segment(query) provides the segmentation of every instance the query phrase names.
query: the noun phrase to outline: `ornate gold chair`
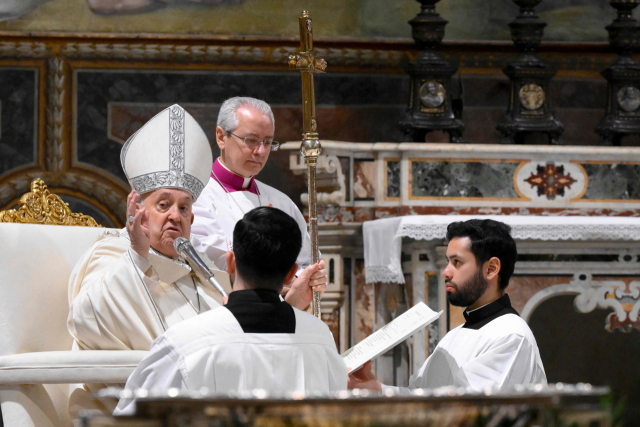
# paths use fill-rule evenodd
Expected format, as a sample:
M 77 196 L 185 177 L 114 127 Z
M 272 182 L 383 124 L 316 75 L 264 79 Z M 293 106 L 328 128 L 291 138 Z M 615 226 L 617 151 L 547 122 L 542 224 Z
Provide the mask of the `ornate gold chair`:
M 72 213 L 67 204 L 58 196 L 49 192 L 43 180 L 38 178 L 31 183 L 31 192 L 24 194 L 20 199 L 20 209 L 14 210 L 0 211 L 0 222 L 7 223 L 35 224 L 54 225 L 65 225 L 91 227 L 100 227 L 92 217 L 77 213 Z
M 88 216 L 71 212 L 59 196 L 50 193 L 42 180 L 38 179 L 31 184 L 31 192 L 21 197 L 19 209 L 0 212 L 0 346 L 0 403 L 5 426 L 72 426 L 68 408 L 70 384 L 85 383 L 124 383 L 146 352 L 129 351 L 71 351 L 72 338 L 67 330 L 66 324 L 69 308 L 67 293 L 69 276 L 78 259 L 106 229 L 100 228 L 94 219 Z

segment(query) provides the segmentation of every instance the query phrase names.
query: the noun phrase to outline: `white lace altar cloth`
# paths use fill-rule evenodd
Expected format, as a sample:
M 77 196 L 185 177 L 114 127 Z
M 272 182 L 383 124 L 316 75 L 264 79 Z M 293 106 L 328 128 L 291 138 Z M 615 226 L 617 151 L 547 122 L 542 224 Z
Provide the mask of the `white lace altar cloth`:
M 439 240 L 445 238 L 448 224 L 457 221 L 463 221 L 474 218 L 481 219 L 492 219 L 509 224 L 512 228 L 512 237 L 517 240 L 537 240 L 548 241 L 571 240 L 594 241 L 640 241 L 640 218 L 629 217 L 569 216 L 558 217 L 536 216 L 503 216 L 423 215 L 411 215 L 363 222 L 365 273 L 367 283 L 405 283 L 401 265 L 401 249 L 403 236 L 419 240 Z

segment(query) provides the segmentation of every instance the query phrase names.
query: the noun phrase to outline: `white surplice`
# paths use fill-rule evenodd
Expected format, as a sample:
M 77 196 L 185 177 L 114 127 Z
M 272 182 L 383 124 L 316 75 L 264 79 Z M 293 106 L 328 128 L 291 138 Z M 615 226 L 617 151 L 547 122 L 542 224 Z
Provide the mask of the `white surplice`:
M 295 333 L 245 333 L 233 314 L 227 309 L 222 307 L 188 320 L 170 329 L 155 341 L 150 353 L 138 366 L 128 379 L 126 389 L 166 390 L 170 388 L 197 391 L 204 387 L 214 394 L 259 389 L 274 393 L 284 393 L 296 391 L 332 392 L 347 389 L 347 368 L 342 358 L 337 352 L 333 336 L 324 322 L 312 315 L 294 308 L 296 324 Z M 132 414 L 135 410 L 135 402 L 131 399 L 121 399 L 114 415 Z
M 487 388 L 504 389 L 519 385 L 547 384 L 546 376 L 535 339 L 526 322 L 516 314 L 505 314 L 491 321 L 479 329 L 465 328 L 461 325 L 447 333 L 421 368 L 410 379 L 410 388 L 435 388 L 445 386 L 463 387 L 478 391 Z
M 131 249 L 127 231 L 123 229 L 120 233 L 114 232 L 102 235 L 76 264 L 70 278 L 68 294 L 70 310 L 67 322 L 68 330 L 74 338 L 73 350 L 149 350 L 154 339 L 163 333 L 165 329 L 182 321 L 197 316 L 199 307 L 200 313 L 221 306 L 221 297 L 205 279 L 199 276 L 193 277 L 187 264 L 165 257 L 152 250 L 146 260 Z M 73 387 L 69 406 L 91 407 L 95 401 L 87 400 L 86 391 L 95 391 L 103 385 L 85 385 Z M 211 262 L 204 256 L 205 262 Z
M 299 272 L 311 264 L 310 239 L 304 217 L 298 208 L 289 197 L 280 191 L 255 179 L 260 195 L 247 191 L 238 191 L 228 192 L 212 177 L 193 206 L 193 212 L 195 217 L 191 232 L 197 237 L 199 244 L 194 244 L 195 249 L 206 254 L 215 264 L 218 269 L 226 270 L 226 253 L 233 248 L 233 231 L 236 223 L 248 212 L 257 207 L 270 204 L 291 216 L 297 223 L 302 234 L 302 248 L 296 262 L 299 267 Z

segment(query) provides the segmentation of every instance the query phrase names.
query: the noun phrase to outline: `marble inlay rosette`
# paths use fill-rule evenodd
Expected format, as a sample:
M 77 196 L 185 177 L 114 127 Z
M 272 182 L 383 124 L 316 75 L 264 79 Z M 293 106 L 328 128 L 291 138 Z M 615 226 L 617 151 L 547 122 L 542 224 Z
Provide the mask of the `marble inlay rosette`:
M 533 161 L 521 164 L 514 176 L 514 185 L 517 191 L 523 198 L 542 203 L 549 203 L 579 199 L 585 193 L 588 182 L 587 174 L 581 165 L 571 162 L 557 162 L 549 161 Z

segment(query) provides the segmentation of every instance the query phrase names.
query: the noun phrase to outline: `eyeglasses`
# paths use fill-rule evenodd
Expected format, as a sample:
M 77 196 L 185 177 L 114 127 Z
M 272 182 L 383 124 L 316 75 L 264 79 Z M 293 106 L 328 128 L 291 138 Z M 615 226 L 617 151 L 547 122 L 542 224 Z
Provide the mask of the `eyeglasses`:
M 279 148 L 279 142 L 271 140 L 262 140 L 262 141 L 257 138 L 253 137 L 241 137 L 232 133 L 232 132 L 227 131 L 227 134 L 232 135 L 239 139 L 243 141 L 246 146 L 252 151 L 258 148 L 259 144 L 262 143 L 265 149 L 271 151 L 277 151 Z

